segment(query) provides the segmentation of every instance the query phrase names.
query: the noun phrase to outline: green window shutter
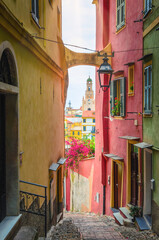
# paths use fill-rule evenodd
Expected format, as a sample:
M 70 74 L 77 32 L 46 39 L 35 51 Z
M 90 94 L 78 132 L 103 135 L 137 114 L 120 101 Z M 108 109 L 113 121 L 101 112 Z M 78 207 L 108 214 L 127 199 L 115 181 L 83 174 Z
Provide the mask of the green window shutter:
M 110 87 L 110 112 L 111 116 L 113 116 L 112 111 L 113 106 L 114 108 L 114 97 L 115 99 L 114 95 L 114 91 L 115 81 L 112 81 Z
M 120 103 L 121 101 L 120 114 L 123 118 L 124 117 L 126 113 L 126 85 L 125 87 L 126 83 L 126 80 L 123 76 L 120 80 Z

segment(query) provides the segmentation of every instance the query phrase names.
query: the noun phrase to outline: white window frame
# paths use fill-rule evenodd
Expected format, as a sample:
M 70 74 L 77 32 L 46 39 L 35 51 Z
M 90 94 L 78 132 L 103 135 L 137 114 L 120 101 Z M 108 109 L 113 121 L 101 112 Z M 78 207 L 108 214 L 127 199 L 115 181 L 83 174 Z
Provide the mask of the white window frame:
M 125 0 L 117 0 L 117 1 L 116 5 L 117 3 L 116 16 L 116 25 L 117 31 L 125 25 Z M 122 13 L 121 15 L 122 11 L 123 9 L 123 20 L 121 19 Z
M 39 9 L 38 9 L 38 12 L 37 12 L 37 1 L 39 2 L 39 0 L 32 0 L 32 5 L 34 5 L 34 9 L 33 9 L 33 7 L 32 7 L 32 16 L 36 23 L 39 24 Z M 38 3 L 38 6 L 39 6 L 39 3 Z M 35 10 L 33 11 L 33 10 Z M 39 8 L 39 7 L 38 8 Z M 38 13 L 38 14 L 37 14 Z

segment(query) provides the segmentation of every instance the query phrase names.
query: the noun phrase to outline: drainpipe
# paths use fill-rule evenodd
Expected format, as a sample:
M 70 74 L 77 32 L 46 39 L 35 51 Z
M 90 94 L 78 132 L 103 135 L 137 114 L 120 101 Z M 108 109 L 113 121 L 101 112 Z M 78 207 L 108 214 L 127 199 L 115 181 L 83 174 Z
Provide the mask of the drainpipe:
M 105 185 L 103 185 L 103 215 L 105 215 L 105 200 L 106 196 Z

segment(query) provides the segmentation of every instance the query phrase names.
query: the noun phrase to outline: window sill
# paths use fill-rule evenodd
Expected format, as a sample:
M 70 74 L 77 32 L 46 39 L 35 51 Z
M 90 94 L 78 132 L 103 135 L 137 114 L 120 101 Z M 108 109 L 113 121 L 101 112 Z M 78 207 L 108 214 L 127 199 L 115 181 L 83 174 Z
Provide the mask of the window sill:
M 146 16 L 147 18 L 149 14 L 152 13 L 152 8 L 150 9 L 144 14 L 143 18 L 146 19 Z
M 0 233 L 1 237 L 0 239 L 3 240 L 7 238 L 7 236 L 11 236 L 14 232 L 14 229 L 15 227 L 19 222 L 22 216 L 22 214 L 21 214 L 17 216 L 8 216 L 4 218 L 2 222 L 0 222 Z
M 123 26 L 116 30 L 116 34 L 120 33 L 120 32 L 126 28 L 126 25 L 123 25 Z
M 123 117 L 121 116 L 113 116 L 114 120 L 115 119 L 123 120 Z
M 134 92 L 128 92 L 128 95 L 129 97 L 134 96 Z
M 152 118 L 152 116 L 153 118 L 152 113 L 144 113 L 143 116 L 145 118 Z
M 33 23 L 39 30 L 43 29 L 44 31 L 45 28 L 40 26 L 39 22 L 31 12 L 31 20 Z

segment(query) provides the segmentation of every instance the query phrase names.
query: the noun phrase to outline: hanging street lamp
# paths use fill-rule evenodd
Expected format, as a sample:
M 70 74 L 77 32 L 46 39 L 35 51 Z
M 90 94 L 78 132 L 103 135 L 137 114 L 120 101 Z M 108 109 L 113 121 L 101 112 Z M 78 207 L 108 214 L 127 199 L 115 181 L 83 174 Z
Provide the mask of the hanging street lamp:
M 106 53 L 103 55 L 98 55 L 100 56 L 104 56 L 103 61 L 103 62 L 100 66 L 98 70 L 97 70 L 99 78 L 99 82 L 100 86 L 104 92 L 105 87 L 107 90 L 110 86 L 112 75 L 114 71 L 115 70 L 112 70 L 111 66 L 108 62 L 108 57 L 114 57 L 114 53 L 113 52 L 111 56 L 106 55 L 108 54 Z M 101 78 L 102 74 L 107 74 L 109 77 L 108 84 L 106 84 L 102 83 L 102 82 Z M 104 79 L 103 80 L 104 82 Z

